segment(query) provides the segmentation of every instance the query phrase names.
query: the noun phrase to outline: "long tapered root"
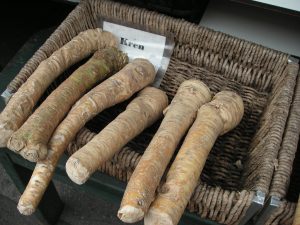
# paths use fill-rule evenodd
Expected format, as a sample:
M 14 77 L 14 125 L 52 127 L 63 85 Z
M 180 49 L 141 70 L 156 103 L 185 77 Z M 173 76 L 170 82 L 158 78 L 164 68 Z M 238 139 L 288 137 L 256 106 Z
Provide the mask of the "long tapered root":
M 145 218 L 145 225 L 168 224 L 176 225 L 179 221 L 190 198 L 196 186 L 199 179 L 207 158 L 217 138 L 235 127 L 241 121 L 244 111 L 243 101 L 239 95 L 229 91 L 222 91 L 215 95 L 212 101 L 202 106 L 198 111 L 196 119 L 189 131 L 173 163 L 167 174 L 166 181 L 160 189 L 156 198 L 153 202 Z
M 31 113 L 34 107 L 49 85 L 64 71 L 69 67 L 79 61 L 88 56 L 97 50 L 109 46 L 117 46 L 117 40 L 111 33 L 103 31 L 98 28 L 96 29 L 90 29 L 80 33 L 69 42 L 56 51 L 50 56 L 39 64 L 37 68 L 27 80 L 12 97 L 0 115 L 0 147 L 6 147 L 7 142 L 14 131 L 18 130 L 26 120 Z
M 120 114 L 89 142 L 70 157 L 66 164 L 66 171 L 71 180 L 75 181 L 75 183 L 81 184 L 85 182 L 89 177 L 93 173 L 104 163 L 108 160 L 131 140 L 139 134 L 146 128 L 152 124 L 163 115 L 163 110 L 168 106 L 168 100 L 166 94 L 161 90 L 151 87 L 147 87 L 141 91 L 138 96 L 129 103 L 125 111 Z
M 200 106 L 210 101 L 211 99 L 211 94 L 209 88 L 202 82 L 198 80 L 192 79 L 183 82 L 178 89 L 171 103 L 164 111 L 165 117 L 160 125 L 160 126 L 147 148 L 133 173 L 127 185 L 121 204 L 119 212 L 122 212 L 122 217 L 118 217 L 124 222 L 131 221 L 136 222 L 142 219 L 138 213 L 141 211 L 146 213 L 151 203 L 155 197 L 155 192 L 163 175 L 165 170 L 171 159 L 177 146 L 184 135 L 193 122 L 196 117 L 197 112 Z M 126 208 L 136 209 L 135 210 L 129 211 L 123 209 Z M 131 214 L 126 215 L 127 212 Z
M 135 93 L 152 82 L 155 76 L 155 71 L 153 65 L 148 60 L 142 59 L 136 59 L 119 72 L 101 83 L 91 91 L 86 94 L 71 110 L 67 116 L 55 130 L 48 144 L 48 152 L 46 160 L 38 161 L 30 180 L 26 188 L 19 201 L 20 209 L 27 212 L 27 214 L 35 211 L 53 175 L 55 168 L 60 157 L 69 144 L 75 137 L 78 132 L 84 125 L 87 121 L 105 109 L 123 101 L 131 97 Z M 164 107 L 167 105 L 167 98 L 165 94 L 162 96 L 161 94 L 159 99 L 165 99 Z M 162 115 L 163 106 L 160 113 Z M 139 67 L 138 71 L 135 70 Z
M 142 59 L 138 59 L 130 63 L 122 70 L 106 80 L 89 92 L 74 106 L 66 117 L 55 130 L 48 144 L 48 150 L 47 159 L 40 161 L 38 161 L 30 180 L 26 188 L 19 201 L 20 209 L 27 208 L 31 209 L 33 205 L 33 211 L 36 209 L 48 185 L 52 178 L 55 168 L 60 157 L 69 144 L 75 137 L 78 132 L 88 120 L 105 109 L 123 101 L 131 97 L 136 92 L 148 85 L 154 80 L 155 72 L 153 65 L 149 61 Z M 142 71 L 142 74 L 134 71 L 138 67 L 143 67 L 138 71 Z M 165 103 L 167 106 L 167 98 L 164 94 Z
M 18 208 L 21 214 L 27 215 L 31 215 L 36 209 L 39 203 L 42 198 L 44 192 L 45 192 L 48 185 L 51 180 L 53 173 L 55 169 L 55 165 L 53 166 L 57 161 L 58 159 L 54 157 L 55 158 L 52 157 L 51 159 L 40 161 L 37 163 L 30 179 L 25 189 L 25 190 L 21 196 L 18 203 Z M 51 158 L 51 153 L 50 156 Z
M 112 46 L 96 51 L 94 55 L 84 64 L 78 68 L 61 84 L 53 91 L 26 121 L 11 137 L 8 141 L 7 147 L 12 150 L 21 154 L 24 158 L 34 162 L 45 159 L 47 153 L 47 144 L 54 130 L 72 106 L 84 93 L 95 85 L 95 84 L 111 75 L 123 67 L 128 61 L 128 56 Z

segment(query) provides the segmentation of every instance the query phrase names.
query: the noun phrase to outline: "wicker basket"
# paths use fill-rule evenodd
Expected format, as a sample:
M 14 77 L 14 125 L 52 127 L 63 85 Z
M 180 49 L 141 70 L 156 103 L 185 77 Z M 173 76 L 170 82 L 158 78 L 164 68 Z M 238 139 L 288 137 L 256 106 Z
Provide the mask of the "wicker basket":
M 300 193 L 300 149 L 299 147 L 294 162 L 293 164 L 292 162 L 293 168 L 291 172 L 288 176 L 290 180 L 289 186 L 287 186 L 285 195 L 280 200 L 278 203 L 278 207 L 268 216 L 267 221 L 263 224 L 270 225 L 292 225 L 296 208 L 297 206 L 298 197 Z M 274 194 L 276 193 L 271 193 Z
M 161 86 L 171 100 L 182 81 L 189 78 L 198 78 L 205 82 L 214 93 L 224 89 L 236 91 L 243 97 L 245 108 L 245 115 L 239 126 L 231 132 L 218 139 L 209 157 L 198 185 L 188 205 L 188 210 L 206 218 L 230 225 L 239 223 L 247 212 L 257 191 L 268 193 L 283 135 L 293 95 L 298 68 L 297 64 L 288 62 L 289 55 L 277 51 L 190 23 L 183 20 L 176 19 L 164 15 L 106 0 L 91 0 L 81 2 L 33 56 L 10 84 L 8 88 L 11 92 L 15 92 L 37 67 L 41 61 L 45 59 L 80 32 L 90 28 L 96 28 L 98 16 L 109 16 L 124 21 L 143 25 L 151 30 L 156 29 L 162 34 L 172 32 L 175 36 L 175 48 L 167 71 Z M 109 162 L 104 165 L 101 170 L 124 181 L 128 180 L 140 157 L 159 125 L 155 124 L 135 139 Z M 123 109 L 123 105 L 109 109 L 97 116 L 77 135 L 77 139 L 69 147 L 69 152 L 76 150 L 85 143 L 106 124 Z M 50 88 L 46 94 L 59 84 L 63 78 L 59 78 Z
M 290 225 L 292 224 L 300 190 L 300 141 L 298 144 L 300 131 L 300 73 L 297 79 L 297 84 L 293 101 L 285 132 L 283 139 L 282 146 L 279 152 L 278 159 L 278 166 L 275 171 L 270 190 L 269 196 L 269 200 L 267 203 L 265 208 L 257 222 L 258 224 L 275 225 L 279 224 L 284 225 Z M 268 211 L 268 207 L 273 212 Z M 271 202 L 274 202 L 273 208 Z

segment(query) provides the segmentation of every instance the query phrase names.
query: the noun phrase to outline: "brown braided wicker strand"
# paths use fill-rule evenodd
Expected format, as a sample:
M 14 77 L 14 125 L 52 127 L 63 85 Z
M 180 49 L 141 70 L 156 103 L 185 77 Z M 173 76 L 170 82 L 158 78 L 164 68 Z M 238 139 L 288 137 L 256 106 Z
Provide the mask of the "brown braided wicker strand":
M 297 204 L 298 196 L 300 193 L 300 148 L 299 144 L 300 122 L 300 72 L 298 75 L 293 102 L 291 107 L 286 129 L 278 156 L 278 166 L 276 170 L 272 181 L 269 195 L 274 196 L 282 200 L 279 208 L 275 210 L 275 212 L 271 214 L 266 224 L 269 225 L 276 225 L 280 224 L 287 225 L 291 225 L 293 221 L 293 218 Z
M 293 101 L 293 105 L 291 106 L 291 110 L 292 114 L 289 115 L 289 119 L 287 123 L 287 128 L 283 139 L 282 146 L 279 152 L 278 161 L 278 167 L 274 175 L 270 192 L 270 195 L 278 197 L 280 199 L 285 197 L 290 181 L 292 171 L 293 167 L 293 163 L 295 156 L 297 148 L 299 138 L 300 128 L 300 107 L 299 109 L 300 103 L 300 73 L 297 80 L 297 84 Z
M 266 225 L 276 224 L 285 225 L 292 225 L 295 211 L 296 209 L 297 204 L 292 202 L 282 201 L 280 204 L 279 208 L 277 208 L 275 212 L 271 214 L 268 220 L 265 224 Z
M 111 160 L 102 165 L 99 169 L 102 172 L 108 173 L 110 175 L 118 178 L 122 181 L 127 182 L 130 177 L 134 169 L 139 161 L 142 155 L 134 151 L 130 148 L 128 147 L 124 147 L 121 151 L 114 156 Z M 75 142 L 70 143 L 67 149 L 67 154 L 71 155 L 91 140 L 91 139 L 97 134 L 92 132 L 88 129 L 86 128 L 82 128 L 77 135 L 76 140 L 73 141 Z
M 282 200 L 279 208 L 274 211 L 270 216 L 265 225 L 292 225 L 296 208 L 297 206 L 298 197 L 300 193 L 300 145 L 298 145 L 298 149 L 296 155 L 294 150 L 294 155 L 286 158 L 290 160 L 294 160 L 293 164 L 291 161 L 291 165 L 292 169 L 289 172 L 287 176 L 289 176 L 289 181 L 287 185 L 284 185 L 287 183 L 283 183 L 284 190 L 281 190 L 280 194 L 284 191 L 284 195 L 282 196 Z M 270 187 L 273 189 L 271 193 L 275 195 L 278 192 L 274 192 L 275 187 Z M 283 182 L 287 182 L 285 177 L 283 174 L 282 178 Z M 275 176 L 280 176 L 276 174 L 280 170 L 275 171 Z M 279 181 L 274 180 L 275 183 Z M 298 111 L 299 114 L 299 108 Z
M 80 3 L 28 62 L 7 88 L 14 93 L 26 80 L 37 67 L 39 63 L 80 32 L 87 29 L 95 28 L 99 17 L 104 16 L 135 24 L 143 25 L 147 30 L 154 30 L 162 34 L 173 33 L 175 37 L 175 45 L 168 69 L 160 87 L 167 93 L 170 101 L 175 94 L 179 86 L 184 80 L 192 78 L 200 79 L 209 86 L 213 93 L 223 90 L 231 90 L 237 92 L 243 99 L 245 107 L 245 115 L 237 128 L 218 139 L 207 161 L 200 180 L 188 206 L 189 210 L 198 214 L 203 217 L 227 224 L 237 224 L 249 207 L 256 191 L 268 193 L 278 154 L 280 148 L 290 145 L 290 141 L 282 142 L 290 107 L 293 97 L 298 65 L 288 62 L 289 55 L 243 40 L 184 21 L 146 10 L 107 0 L 87 0 Z M 101 166 L 100 170 L 125 182 L 129 179 L 143 152 L 158 127 L 158 123 L 145 131 L 131 142 L 110 161 Z M 125 108 L 126 104 L 121 104 L 106 111 L 97 116 L 87 124 L 86 129 L 79 132 L 76 139 L 68 148 L 69 152 L 77 149 L 88 141 L 94 135 L 91 131 L 98 132 Z M 53 83 L 45 95 L 55 88 L 63 78 L 67 77 L 70 71 L 68 71 Z M 297 131 L 287 125 L 287 127 L 294 136 Z M 279 179 L 278 186 L 285 185 L 286 181 Z M 284 163 L 279 163 L 281 170 L 285 172 Z M 289 119 L 296 109 L 292 107 Z M 292 144 L 289 151 L 295 150 Z

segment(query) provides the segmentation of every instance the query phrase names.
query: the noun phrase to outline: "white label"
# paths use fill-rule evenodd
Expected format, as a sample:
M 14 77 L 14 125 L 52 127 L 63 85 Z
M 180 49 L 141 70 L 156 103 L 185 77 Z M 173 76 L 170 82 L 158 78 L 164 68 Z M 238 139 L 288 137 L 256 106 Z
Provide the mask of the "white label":
M 136 29 L 120 25 L 105 21 L 103 21 L 103 30 L 108 31 L 114 34 L 119 40 L 119 46 L 120 50 L 127 53 L 130 60 L 137 58 L 145 58 L 149 60 L 154 66 L 157 72 L 161 65 L 164 51 L 166 42 L 166 37 Z

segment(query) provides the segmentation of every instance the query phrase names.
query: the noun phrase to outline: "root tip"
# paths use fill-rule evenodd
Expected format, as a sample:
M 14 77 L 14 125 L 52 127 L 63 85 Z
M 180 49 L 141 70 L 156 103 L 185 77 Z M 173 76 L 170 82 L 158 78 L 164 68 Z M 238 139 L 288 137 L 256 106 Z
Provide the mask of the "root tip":
M 19 202 L 17 208 L 19 212 L 23 215 L 30 215 L 34 213 L 35 211 L 35 207 L 34 209 L 33 205 L 29 204 L 24 204 L 26 203 Z
M 134 223 L 139 221 L 143 219 L 144 215 L 144 213 L 141 209 L 128 205 L 124 205 L 126 206 L 121 207 L 118 212 L 118 218 L 122 221 L 126 223 Z
M 5 128 L 0 128 L 0 147 L 7 147 L 12 150 L 15 151 L 14 149 L 9 148 L 10 142 L 10 140 L 14 132 L 13 130 L 3 129 Z
M 20 155 L 26 159 L 32 162 L 37 162 L 37 161 L 45 159 L 47 156 L 48 150 L 46 145 L 42 144 L 38 144 L 34 145 L 29 145 L 24 148 L 20 151 Z
M 20 154 L 23 158 L 29 160 L 27 161 L 36 162 L 38 161 L 38 156 L 37 152 L 29 150 L 25 151 L 20 151 Z
M 72 157 L 70 157 L 67 162 L 66 165 L 66 171 L 70 179 L 75 183 L 80 185 L 86 182 L 90 175 L 90 174 L 87 168 L 83 165 L 81 163 L 79 159 Z

